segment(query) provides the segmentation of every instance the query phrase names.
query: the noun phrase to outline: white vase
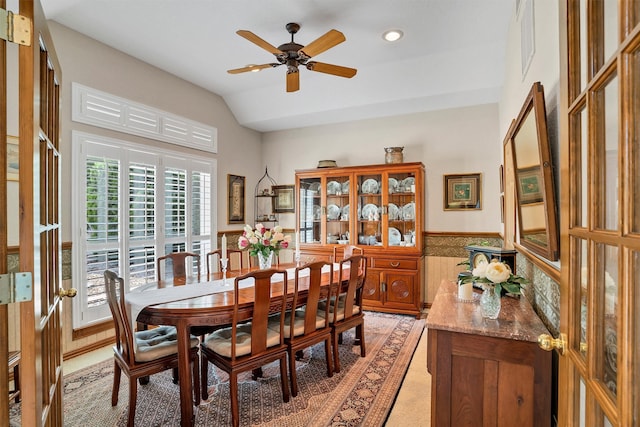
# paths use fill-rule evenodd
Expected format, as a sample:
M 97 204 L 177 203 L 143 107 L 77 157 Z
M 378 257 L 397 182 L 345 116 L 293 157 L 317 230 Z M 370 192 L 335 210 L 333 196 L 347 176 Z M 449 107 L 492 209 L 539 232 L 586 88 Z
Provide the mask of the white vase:
M 273 256 L 273 252 L 271 251 L 268 256 L 264 256 L 261 252 L 258 252 L 257 256 L 258 254 L 259 267 L 261 270 L 266 269 L 270 269 L 272 266 Z

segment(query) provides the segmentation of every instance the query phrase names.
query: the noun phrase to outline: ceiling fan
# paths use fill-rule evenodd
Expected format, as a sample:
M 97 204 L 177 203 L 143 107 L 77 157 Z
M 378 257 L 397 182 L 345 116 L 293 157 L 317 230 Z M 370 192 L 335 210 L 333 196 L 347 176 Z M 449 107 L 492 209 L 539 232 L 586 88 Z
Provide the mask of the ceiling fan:
M 246 30 L 237 30 L 237 34 L 264 49 L 275 55 L 278 62 L 258 65 L 252 65 L 227 71 L 231 74 L 235 74 L 263 69 L 283 65 L 287 65 L 287 77 L 286 82 L 287 92 L 294 92 L 299 90 L 299 66 L 304 66 L 309 70 L 349 78 L 353 77 L 357 73 L 357 69 L 308 60 L 346 40 L 344 34 L 334 29 L 329 31 L 312 42 L 305 46 L 294 42 L 294 35 L 300 30 L 300 25 L 295 23 L 287 23 L 286 28 L 291 35 L 291 41 L 275 47 L 250 31 Z

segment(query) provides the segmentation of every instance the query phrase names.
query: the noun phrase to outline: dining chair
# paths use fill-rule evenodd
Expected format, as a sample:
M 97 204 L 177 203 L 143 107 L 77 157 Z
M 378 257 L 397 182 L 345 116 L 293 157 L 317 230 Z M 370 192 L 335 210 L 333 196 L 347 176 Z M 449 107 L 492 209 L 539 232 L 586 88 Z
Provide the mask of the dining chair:
M 208 400 L 208 361 L 229 374 L 232 426 L 239 426 L 238 381 L 239 373 L 259 368 L 268 363 L 279 360 L 282 392 L 284 402 L 288 402 L 290 397 L 287 375 L 287 346 L 284 341 L 284 322 L 286 310 L 287 272 L 274 269 L 252 271 L 244 275 L 236 277 L 234 281 L 234 289 L 232 323 L 230 327 L 218 330 L 207 336 L 205 342 L 201 344 L 202 361 L 201 372 L 202 397 Z M 279 325 L 278 331 L 268 328 L 270 316 L 278 319 Z M 254 285 L 241 290 L 240 285 L 252 279 Z M 274 274 L 283 274 L 283 281 L 271 281 Z M 246 306 L 250 300 L 250 309 Z
M 320 301 L 331 300 L 334 285 L 333 280 L 333 264 L 322 261 L 304 265 L 295 269 L 295 276 L 292 309 L 288 311 L 285 317 L 285 326 L 284 335 L 289 358 L 289 374 L 291 385 L 291 396 L 297 396 L 298 390 L 296 368 L 296 355 L 303 350 L 317 343 L 324 342 L 328 378 L 333 376 L 333 369 L 331 347 L 331 330 L 329 312 L 329 304 L 323 304 L 324 311 L 318 309 Z M 308 283 L 308 293 L 304 307 L 296 310 L 299 305 L 299 298 L 300 286 Z M 327 265 L 330 279 L 328 284 L 322 285 L 322 269 Z M 269 327 L 276 331 L 279 323 L 270 321 Z
M 157 258 L 157 277 L 159 281 L 164 280 L 167 273 L 165 268 L 165 275 L 162 274 L 161 265 L 164 260 L 166 266 L 169 261 L 171 264 L 172 272 L 172 276 L 174 283 L 179 282 L 185 283 L 188 277 L 187 271 L 186 270 L 187 258 L 192 258 L 196 265 L 198 283 L 201 279 L 200 260 L 200 255 L 195 253 L 187 252 L 173 252 Z
M 219 249 L 208 252 L 206 256 L 207 280 L 211 280 L 211 275 L 213 272 L 220 271 L 220 260 L 222 257 L 222 249 Z M 238 249 L 227 249 L 227 255 L 229 259 L 228 271 L 232 269 L 232 260 L 231 258 L 233 254 L 237 254 L 239 259 L 239 264 L 237 264 L 241 270 L 245 268 L 245 251 Z M 215 269 L 216 264 L 219 268 Z
M 329 304 L 328 308 L 331 327 L 332 347 L 333 352 L 334 372 L 340 372 L 339 350 L 338 346 L 342 339 L 342 333 L 356 327 L 355 344 L 360 346 L 361 358 L 366 356 L 364 329 L 364 313 L 362 308 L 363 290 L 367 267 L 367 258 L 362 255 L 354 255 L 341 261 L 339 265 L 339 280 L 344 281 L 344 271 L 348 269 L 348 278 L 346 286 L 342 285 L 338 296 L 319 304 L 320 310 L 325 309 L 325 304 Z
M 360 255 L 364 255 L 364 252 L 362 248 L 352 245 L 347 245 L 342 247 L 343 249 L 343 255 L 342 259 L 346 259 L 350 257 L 355 254 Z M 334 246 L 333 249 L 333 259 L 332 257 L 333 262 L 339 262 L 337 255 L 339 246 Z
M 137 396 L 137 383 L 146 384 L 145 377 L 173 368 L 175 373 L 178 366 L 177 332 L 174 326 L 161 326 L 148 330 L 133 332 L 124 297 L 124 280 L 112 271 L 106 270 L 104 274 L 107 300 L 114 321 L 116 341 L 114 348 L 114 377 L 111 401 L 112 406 L 117 406 L 121 374 L 123 371 L 129 379 L 129 395 L 128 426 L 133 426 L 134 422 Z M 193 370 L 195 402 L 197 406 L 200 402 L 200 395 L 198 339 L 192 336 L 190 341 L 191 349 L 190 358 Z

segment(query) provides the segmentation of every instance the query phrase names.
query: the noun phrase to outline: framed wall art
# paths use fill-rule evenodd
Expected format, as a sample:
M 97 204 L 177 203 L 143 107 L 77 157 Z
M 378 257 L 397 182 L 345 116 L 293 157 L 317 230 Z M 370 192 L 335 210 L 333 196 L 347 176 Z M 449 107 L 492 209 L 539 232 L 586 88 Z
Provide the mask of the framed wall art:
M 291 213 L 295 212 L 295 185 L 276 185 L 271 187 L 274 193 L 274 197 L 272 198 L 273 208 L 273 213 Z
M 540 169 L 539 164 L 530 168 L 518 169 L 516 173 L 518 185 L 518 194 L 520 197 L 520 204 L 526 204 L 539 203 L 543 201 L 543 196 L 540 175 Z
M 18 137 L 9 135 L 7 137 L 7 177 L 6 177 L 8 181 L 18 181 L 19 177 L 19 141 Z
M 228 174 L 228 224 L 245 224 L 245 177 Z
M 444 175 L 444 210 L 464 210 L 481 209 L 481 173 L 467 174 Z

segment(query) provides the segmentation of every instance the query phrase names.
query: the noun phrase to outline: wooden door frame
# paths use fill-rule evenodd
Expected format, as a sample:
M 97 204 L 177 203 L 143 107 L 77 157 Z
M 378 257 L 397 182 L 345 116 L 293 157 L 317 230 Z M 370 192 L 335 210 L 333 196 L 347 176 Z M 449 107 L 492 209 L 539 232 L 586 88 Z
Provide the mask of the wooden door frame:
M 0 69 L 3 70 L 0 83 L 0 141 L 7 141 L 7 96 L 6 83 L 7 85 L 6 72 L 7 63 L 6 54 L 6 41 L 0 39 Z M 4 367 L 8 367 L 8 306 L 5 304 L 0 304 L 0 366 Z M 7 152 L 6 143 L 1 143 L 0 148 L 0 212 L 7 212 L 7 169 L 6 158 Z M 0 221 L 0 274 L 5 274 L 8 272 L 7 257 L 8 232 L 7 221 Z M 0 369 L 0 396 L 8 396 L 9 390 L 8 382 L 9 378 L 8 368 L 6 369 Z M 0 399 L 0 424 L 8 423 L 9 417 L 9 403 L 8 399 Z M 6 9 L 6 0 L 0 0 L 0 8 Z

